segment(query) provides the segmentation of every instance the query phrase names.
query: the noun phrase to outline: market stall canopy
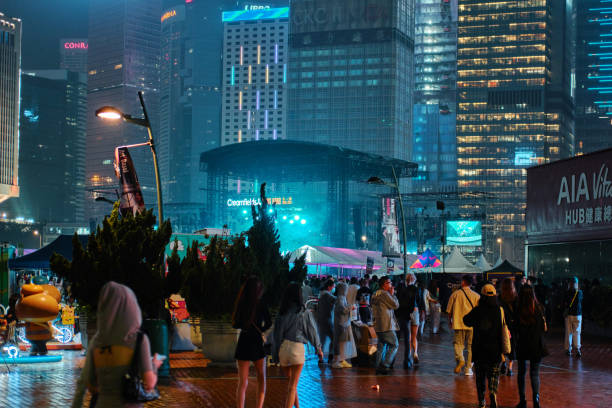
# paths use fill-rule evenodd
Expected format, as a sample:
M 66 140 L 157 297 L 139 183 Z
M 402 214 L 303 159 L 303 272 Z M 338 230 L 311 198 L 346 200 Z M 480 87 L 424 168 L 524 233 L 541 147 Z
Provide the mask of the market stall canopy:
M 365 269 L 368 256 L 373 260 L 373 270 L 385 269 L 387 264 L 387 258 L 384 258 L 380 252 L 364 250 L 318 246 L 304 245 L 291 253 L 290 262 L 294 262 L 306 252 L 305 260 L 307 265 L 315 265 L 347 269 Z M 402 269 L 402 260 L 399 258 L 395 260 L 395 269 Z M 416 255 L 408 254 L 407 259 L 408 264 L 415 261 L 417 257 Z
M 436 255 L 435 255 L 428 247 L 425 252 L 418 256 L 418 258 L 409 268 L 413 269 L 436 268 L 442 264 Z
M 498 273 L 519 274 L 523 274 L 523 270 L 520 269 L 511 264 L 508 260 L 504 260 L 501 264 L 493 268 L 486 271 L 488 273 Z
M 17 270 L 22 269 L 50 269 L 50 259 L 53 253 L 57 253 L 72 261 L 73 248 L 72 243 L 73 235 L 61 235 L 49 244 L 30 254 L 17 258 L 9 260 L 9 269 Z M 86 248 L 89 236 L 87 235 L 79 235 L 78 238 L 82 246 Z
M 454 246 L 450 254 L 443 259 L 444 268 L 441 266 L 434 271 L 435 272 L 444 272 L 448 273 L 467 274 L 481 273 L 481 270 L 477 267 L 473 265 L 463 256 L 461 252 L 457 246 Z
M 487 262 L 483 254 L 481 254 L 477 261 L 476 260 L 475 266 L 484 272 L 489 270 L 492 269 L 491 265 Z

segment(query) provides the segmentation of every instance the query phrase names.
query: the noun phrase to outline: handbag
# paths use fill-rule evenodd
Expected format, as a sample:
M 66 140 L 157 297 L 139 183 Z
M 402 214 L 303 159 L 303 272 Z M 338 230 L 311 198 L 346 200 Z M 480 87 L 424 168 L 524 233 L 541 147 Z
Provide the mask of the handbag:
M 501 323 L 501 327 L 502 353 L 505 354 L 510 354 L 511 350 L 510 333 L 507 325 L 505 319 L 503 308 L 500 307 Z
M 122 377 L 122 394 L 126 401 L 131 402 L 144 402 L 156 400 L 160 397 L 159 391 L 156 386 L 148 392 L 145 388 L 143 382 L 138 371 L 138 359 L 140 356 L 140 349 L 143 337 L 143 333 L 139 331 L 137 336 L 136 345 L 130 366 L 127 373 Z
M 252 325 L 257 331 L 261 336 L 263 345 L 264 351 L 266 355 L 272 355 L 272 346 L 271 342 L 268 341 L 268 337 L 265 333 L 261 331 L 259 327 L 258 327 L 253 323 Z

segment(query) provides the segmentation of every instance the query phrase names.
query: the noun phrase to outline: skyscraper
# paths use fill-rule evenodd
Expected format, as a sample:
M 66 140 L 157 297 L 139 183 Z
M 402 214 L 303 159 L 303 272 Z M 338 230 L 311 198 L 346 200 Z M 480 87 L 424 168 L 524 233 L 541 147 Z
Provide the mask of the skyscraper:
M 610 62 L 610 55 L 609 48 L 612 43 L 608 40 L 612 34 L 612 28 L 608 25 L 612 15 L 612 8 L 607 2 L 600 0 L 580 0 L 576 5 L 577 44 L 576 49 L 576 153 L 581 154 L 612 147 L 612 102 L 610 96 L 612 89 L 610 82 L 612 66 Z
M 74 223 L 83 221 L 83 209 L 86 115 L 87 110 L 86 99 L 87 91 L 86 74 L 61 70 L 41 70 L 22 73 L 21 92 L 20 145 L 19 165 L 20 171 L 20 197 L 0 204 L 0 209 L 9 213 L 12 218 L 23 217 L 46 223 Z
M 19 100 L 21 57 L 21 19 L 6 17 L 0 12 L 0 101 L 0 159 L 0 202 L 19 195 L 18 166 L 19 144 Z
M 566 2 L 542 0 L 502 3 L 474 0 L 464 0 L 459 2 L 458 45 L 458 101 L 457 124 L 458 184 L 459 191 L 481 191 L 493 194 L 484 228 L 501 240 L 503 256 L 519 262 L 523 261 L 526 167 L 549 162 L 570 156 L 573 149 L 573 119 L 570 95 L 570 38 L 565 33 L 571 14 L 566 9 Z M 496 238 L 485 243 L 488 252 L 498 255 Z
M 60 68 L 75 72 L 87 72 L 87 58 L 88 42 L 86 38 L 67 38 L 63 39 L 60 39 L 59 45 L 60 57 Z
M 288 70 L 288 139 L 324 143 L 400 159 L 411 159 L 411 143 L 414 49 L 414 0 L 296 0 L 291 3 L 290 51 Z
M 457 42 L 457 0 L 442 1 L 438 0 L 416 0 L 415 17 L 415 75 L 413 141 L 412 161 L 419 165 L 420 175 L 412 181 L 413 191 L 456 191 L 456 72 Z
M 158 106 L 161 0 L 113 0 L 104 2 L 92 0 L 89 9 L 90 16 L 88 54 L 88 103 L 86 169 L 86 216 L 93 223 L 100 222 L 109 211 L 107 204 L 93 201 L 99 195 L 114 198 L 118 183 L 113 168 L 114 149 L 118 146 L 145 142 L 147 138 L 147 129 L 128 123 L 115 123 L 97 118 L 94 113 L 99 108 L 106 105 L 115 106 L 123 112 L 139 117 L 143 112 L 136 92 L 143 91 L 155 139 L 159 136 Z M 131 149 L 147 208 L 156 207 L 154 173 L 150 149 L 145 146 Z

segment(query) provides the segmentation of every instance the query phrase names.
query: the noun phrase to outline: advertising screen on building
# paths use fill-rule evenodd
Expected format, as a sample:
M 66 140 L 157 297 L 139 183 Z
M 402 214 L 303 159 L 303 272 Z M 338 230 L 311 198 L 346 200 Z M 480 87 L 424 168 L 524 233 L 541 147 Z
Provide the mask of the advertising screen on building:
M 527 195 L 526 226 L 529 244 L 608 239 L 612 238 L 612 178 L 609 171 L 612 166 L 612 148 L 577 157 L 527 169 Z
M 294 1 L 291 6 L 291 18 L 292 34 L 314 32 L 382 28 L 393 27 L 395 8 L 392 0 L 315 0 L 313 1 Z
M 446 226 L 446 245 L 469 246 L 482 246 L 482 227 L 480 221 L 447 221 Z

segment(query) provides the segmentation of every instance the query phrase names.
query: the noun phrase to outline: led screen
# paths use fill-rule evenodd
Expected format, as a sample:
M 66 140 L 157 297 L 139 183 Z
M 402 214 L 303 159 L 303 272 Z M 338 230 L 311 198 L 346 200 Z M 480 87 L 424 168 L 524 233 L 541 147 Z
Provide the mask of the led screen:
M 482 246 L 482 229 L 480 221 L 447 221 L 446 228 L 446 245 L 472 246 Z

